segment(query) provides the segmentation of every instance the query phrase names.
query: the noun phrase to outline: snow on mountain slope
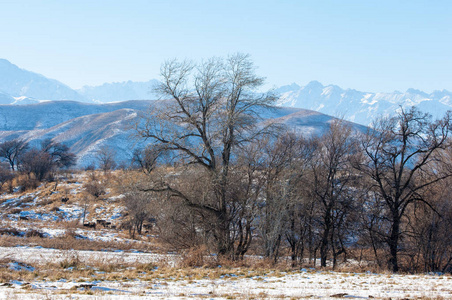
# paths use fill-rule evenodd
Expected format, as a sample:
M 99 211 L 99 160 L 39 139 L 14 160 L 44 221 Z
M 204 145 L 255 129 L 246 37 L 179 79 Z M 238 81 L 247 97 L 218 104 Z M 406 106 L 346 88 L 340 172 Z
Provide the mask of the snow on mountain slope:
M 35 104 L 39 103 L 43 100 L 36 100 L 36 99 L 24 96 L 20 96 L 22 97 L 14 97 L 14 102 L 10 104 L 15 105 L 20 105 Z
M 72 101 L 49 101 L 35 104 L 19 106 L 5 105 L 0 105 L 0 131 L 9 131 L 41 129 L 48 128 L 81 116 L 110 112 L 124 108 L 128 108 L 140 110 L 146 110 L 155 101 L 130 101 L 107 104 L 91 104 Z
M 85 86 L 77 91 L 86 98 L 94 101 L 103 103 L 115 101 L 138 100 L 154 100 L 158 99 L 158 95 L 154 94 L 152 90 L 158 83 L 156 79 L 145 82 L 137 82 L 129 81 L 125 82 L 105 83 L 100 86 Z
M 296 84 L 287 85 L 277 89 L 275 91 L 280 97 L 277 103 L 280 106 L 286 106 L 309 109 L 321 112 L 325 114 L 337 116 L 360 124 L 369 125 L 377 116 L 391 115 L 401 107 L 404 108 L 412 106 L 416 106 L 424 112 L 430 113 L 435 118 L 442 117 L 447 110 L 452 109 L 452 93 L 445 90 L 441 91 L 435 91 L 430 94 L 414 89 L 409 89 L 404 93 L 399 92 L 387 93 L 370 93 L 362 92 L 351 89 L 344 90 L 335 85 L 323 86 L 319 81 L 312 81 L 303 87 Z
M 72 119 L 47 129 L 32 130 L 22 135 L 24 139 L 37 142 L 49 138 L 70 146 L 72 152 L 77 153 L 78 165 L 85 166 L 95 162 L 95 155 L 97 150 L 104 145 L 115 149 L 118 162 L 126 160 L 130 160 L 133 150 L 137 143 L 133 138 L 133 126 L 138 120 L 138 112 L 133 109 L 120 109 L 112 112 L 88 115 Z
M 18 97 L 25 96 L 41 100 L 65 100 L 88 101 L 87 99 L 66 85 L 56 80 L 47 78 L 42 75 L 22 69 L 4 59 L 0 59 L 0 90 L 14 97 Z

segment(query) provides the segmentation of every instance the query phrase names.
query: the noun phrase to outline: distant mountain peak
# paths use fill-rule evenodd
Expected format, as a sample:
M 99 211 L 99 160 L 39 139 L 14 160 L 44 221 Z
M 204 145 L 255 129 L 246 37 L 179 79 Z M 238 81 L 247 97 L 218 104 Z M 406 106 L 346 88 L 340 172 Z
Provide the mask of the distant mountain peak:
M 13 97 L 21 97 L 23 96 L 40 100 L 72 100 L 86 102 L 86 99 L 77 92 L 66 85 L 54 79 L 51 79 L 37 73 L 22 69 L 5 59 L 0 59 L 0 90 Z
M 159 82 L 152 78 L 151 80 L 139 82 L 129 81 L 105 83 L 99 86 L 85 86 L 78 90 L 77 91 L 83 96 L 96 102 L 104 103 L 131 100 L 154 100 L 158 98 L 158 96 L 152 92 L 153 87 Z
M 315 80 L 311 81 L 304 87 L 307 88 L 323 88 L 324 86 L 319 81 Z
M 407 89 L 406 93 L 409 94 L 414 94 L 421 95 L 425 97 L 428 97 L 428 94 L 420 90 L 412 88 L 408 88 L 410 89 Z
M 0 64 L 2 64 L 15 65 L 13 64 L 8 60 L 3 58 L 0 58 Z

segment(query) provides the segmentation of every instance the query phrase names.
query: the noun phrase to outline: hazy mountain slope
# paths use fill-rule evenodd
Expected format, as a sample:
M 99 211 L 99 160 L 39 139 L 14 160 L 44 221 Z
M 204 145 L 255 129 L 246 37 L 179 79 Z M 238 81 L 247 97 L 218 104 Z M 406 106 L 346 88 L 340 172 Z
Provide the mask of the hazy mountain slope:
M 67 144 L 78 157 L 78 166 L 85 166 L 95 161 L 94 154 L 99 148 L 106 145 L 114 148 L 117 153 L 117 161 L 129 161 L 134 148 L 142 146 L 143 141 L 138 141 L 133 138 L 133 126 L 139 119 L 140 114 L 146 113 L 150 106 L 159 105 L 168 105 L 168 100 L 160 101 L 130 101 L 107 104 L 89 104 L 70 101 L 59 101 L 20 106 L 0 106 L 0 142 L 7 139 L 18 138 L 25 139 L 37 146 L 43 139 L 50 138 L 62 143 Z M 321 134 L 328 128 L 329 124 L 334 118 L 317 112 L 294 108 L 280 107 L 274 107 L 260 112 L 264 123 L 273 122 L 287 125 L 290 129 L 306 135 Z M 357 130 L 362 130 L 363 126 L 353 124 Z
M 404 93 L 399 92 L 387 93 L 370 93 L 362 92 L 351 89 L 344 90 L 335 85 L 324 86 L 315 80 L 303 87 L 296 84 L 287 85 L 275 90 L 280 97 L 278 101 L 278 105 L 309 109 L 321 112 L 330 115 L 341 117 L 354 122 L 367 125 L 378 116 L 392 114 L 401 107 L 406 108 L 414 105 L 423 111 L 432 114 L 435 118 L 443 116 L 446 111 L 452 108 L 452 93 L 445 90 L 441 91 L 436 91 L 430 94 L 414 89 L 409 89 Z
M 118 161 L 129 160 L 136 143 L 133 138 L 133 126 L 138 120 L 137 111 L 132 109 L 120 109 L 115 111 L 98 114 L 82 116 L 57 125 L 47 129 L 28 131 L 21 136 L 28 140 L 37 142 L 47 138 L 50 138 L 70 146 L 72 151 L 78 155 L 78 164 L 84 166 L 94 162 L 96 151 L 102 146 L 108 146 L 114 148 L 117 153 L 117 157 Z
M 72 101 L 50 101 L 37 104 L 26 105 L 20 106 L 0 105 L 0 131 L 11 130 L 22 130 L 43 129 L 48 128 L 72 119 L 86 115 L 110 112 L 120 109 L 128 108 L 146 111 L 154 101 L 129 101 L 117 103 L 105 104 L 91 104 Z
M 92 100 L 96 102 L 110 102 L 115 101 L 138 100 L 155 100 L 159 97 L 153 93 L 152 88 L 159 82 L 156 80 L 150 80 L 146 82 L 137 82 L 129 81 L 125 82 L 105 83 L 100 86 L 85 86 L 77 91 L 86 98 Z
M 10 104 L 14 102 L 16 100 L 13 97 L 6 93 L 4 93 L 0 91 L 0 104 Z
M 1 91 L 15 97 L 25 96 L 42 100 L 65 100 L 88 101 L 83 96 L 66 85 L 56 80 L 47 78 L 42 75 L 22 69 L 4 59 L 0 59 L 0 91 Z

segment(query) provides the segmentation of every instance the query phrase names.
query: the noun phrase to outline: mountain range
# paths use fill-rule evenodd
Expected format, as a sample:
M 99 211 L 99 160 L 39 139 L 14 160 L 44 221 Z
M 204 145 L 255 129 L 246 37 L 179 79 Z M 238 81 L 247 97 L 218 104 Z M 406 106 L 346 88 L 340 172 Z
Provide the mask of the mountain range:
M 294 83 L 289 85 L 278 88 L 274 91 L 279 97 L 276 105 L 303 108 L 313 110 L 327 114 L 336 116 L 357 123 L 365 125 L 369 125 L 376 117 L 394 114 L 399 109 L 414 106 L 418 107 L 421 111 L 429 113 L 435 118 L 441 118 L 447 110 L 452 110 L 452 93 L 446 90 L 438 91 L 428 94 L 419 90 L 413 89 L 409 89 L 405 92 L 396 91 L 391 93 L 377 93 L 363 92 L 352 89 L 343 89 L 335 85 L 323 86 L 319 81 L 312 81 L 305 86 L 300 86 Z
M 414 106 L 425 112 L 432 114 L 434 118 L 441 117 L 447 110 L 452 109 L 452 93 L 446 90 L 436 91 L 429 94 L 422 91 L 410 88 L 405 92 L 396 91 L 389 93 L 380 92 L 378 93 L 357 91 L 353 89 L 343 89 L 335 85 L 323 85 L 317 81 L 311 81 L 306 86 L 301 86 L 295 83 L 280 87 L 274 90 L 278 97 L 277 105 L 312 110 L 339 117 L 360 124 L 367 125 L 378 116 L 392 114 L 399 109 Z M 42 75 L 22 69 L 4 59 L 0 59 L 0 104 L 27 104 L 38 103 L 44 100 L 71 100 L 89 103 L 105 103 L 132 100 L 156 100 L 159 96 L 153 93 L 153 87 L 159 82 L 154 79 L 144 82 L 135 82 L 131 81 L 110 83 L 105 83 L 99 86 L 85 86 L 81 89 L 75 90 L 56 80 L 47 78 Z

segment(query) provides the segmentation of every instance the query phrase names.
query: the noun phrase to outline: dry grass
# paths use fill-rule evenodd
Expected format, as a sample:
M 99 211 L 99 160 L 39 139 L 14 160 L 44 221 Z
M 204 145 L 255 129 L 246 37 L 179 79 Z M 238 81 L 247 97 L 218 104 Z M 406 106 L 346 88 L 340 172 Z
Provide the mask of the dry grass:
M 94 241 L 85 239 L 81 239 L 75 234 L 70 231 L 67 234 L 61 237 L 51 238 L 43 238 L 36 236 L 25 238 L 15 236 L 5 235 L 0 236 L 0 246 L 4 247 L 27 246 L 40 246 L 44 248 L 50 248 L 62 250 L 67 250 L 71 249 L 78 250 L 89 250 L 93 251 L 110 250 L 122 250 L 127 251 L 132 249 L 147 252 L 157 250 L 156 247 L 148 243 L 134 242 L 103 241 L 98 240 Z

